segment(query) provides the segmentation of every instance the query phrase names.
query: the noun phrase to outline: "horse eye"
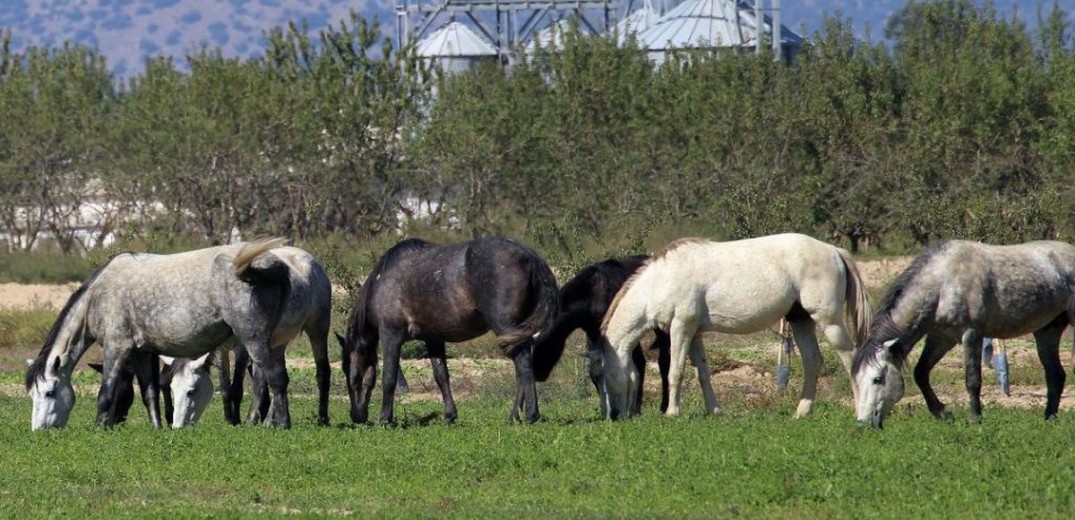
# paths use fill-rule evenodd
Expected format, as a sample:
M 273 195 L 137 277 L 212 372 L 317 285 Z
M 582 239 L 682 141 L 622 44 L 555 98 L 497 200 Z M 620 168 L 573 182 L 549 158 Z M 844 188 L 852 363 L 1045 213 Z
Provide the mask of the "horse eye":
M 51 389 L 47 391 L 46 391 L 44 395 L 45 398 L 51 399 L 55 398 L 56 393 L 55 389 Z
M 192 390 L 188 390 L 187 395 L 189 397 L 193 397 L 195 394 L 195 390 L 191 389 Z
M 873 379 L 873 384 L 878 385 L 883 384 L 883 377 L 879 376 L 878 376 Z

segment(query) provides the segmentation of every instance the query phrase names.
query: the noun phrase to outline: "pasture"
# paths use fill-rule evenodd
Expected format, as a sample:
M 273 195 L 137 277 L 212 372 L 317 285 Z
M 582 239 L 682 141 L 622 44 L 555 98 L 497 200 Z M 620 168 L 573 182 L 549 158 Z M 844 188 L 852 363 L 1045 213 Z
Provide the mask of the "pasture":
M 225 424 L 217 396 L 200 424 L 181 431 L 154 431 L 137 403 L 128 423 L 112 430 L 94 428 L 93 387 L 100 379 L 88 370 L 77 370 L 74 381 L 80 395 L 69 425 L 60 431 L 29 432 L 30 401 L 21 390 L 21 372 L 0 373 L 0 516 L 148 517 L 339 516 L 390 518 L 668 518 L 764 517 L 769 518 L 1069 518 L 1075 510 L 1075 450 L 1070 449 L 1075 423 L 1069 404 L 1052 423 L 1041 420 L 1042 398 L 1030 399 L 1031 407 L 1001 406 L 988 401 L 981 424 L 968 424 L 966 404 L 953 404 L 957 419 L 947 424 L 932 419 L 916 392 L 907 396 L 883 431 L 856 427 L 842 369 L 831 349 L 826 349 L 822 391 L 814 415 L 794 421 L 796 395 L 775 396 L 768 387 L 775 350 L 768 338 L 758 336 L 708 348 L 723 416 L 704 417 L 696 377 L 685 380 L 684 415 L 672 419 L 656 415 L 651 371 L 643 416 L 615 423 L 598 419 L 596 402 L 579 357 L 569 354 L 548 383 L 539 384 L 543 420 L 533 425 L 510 424 L 507 419 L 514 383 L 510 362 L 504 359 L 450 359 L 459 405 L 459 422 L 446 427 L 427 361 L 405 363 L 413 391 L 397 401 L 395 426 L 349 424 L 342 377 L 335 363 L 330 427 L 317 427 L 313 368 L 292 369 L 294 427 L 288 431 Z M 1020 347 L 1012 373 L 1015 390 L 1041 384 L 1040 366 L 1027 363 L 1025 347 Z M 962 394 L 961 371 L 950 361 L 940 367 L 936 380 L 950 401 Z M 302 360 L 291 358 L 290 367 L 309 367 Z M 791 388 L 803 372 L 797 363 Z

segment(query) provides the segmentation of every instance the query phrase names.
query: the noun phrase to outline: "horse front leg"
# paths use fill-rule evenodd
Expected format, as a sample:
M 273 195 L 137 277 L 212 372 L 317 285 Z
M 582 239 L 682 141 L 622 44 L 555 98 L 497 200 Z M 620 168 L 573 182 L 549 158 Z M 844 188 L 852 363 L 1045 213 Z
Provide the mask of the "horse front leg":
M 982 383 L 982 348 L 983 338 L 980 332 L 971 329 L 966 331 L 961 339 L 964 349 L 965 386 L 968 394 L 970 410 L 969 422 L 976 423 L 980 421 L 982 413 L 981 393 Z
M 639 375 L 637 385 L 633 397 L 630 410 L 631 415 L 639 415 L 641 412 L 641 406 L 643 398 L 645 373 L 646 367 L 646 359 L 640 343 L 631 350 L 632 362 Z
M 665 415 L 674 416 L 680 414 L 681 406 L 682 376 L 688 354 L 690 350 L 690 346 L 696 332 L 696 327 L 679 319 L 673 319 L 669 330 L 670 344 L 669 391 L 669 403 Z
M 390 423 L 394 422 L 394 398 L 398 380 L 398 373 L 400 369 L 400 349 L 404 339 L 402 333 L 383 329 L 379 334 L 384 355 L 384 379 L 382 383 L 383 400 L 380 418 L 381 422 Z
M 945 405 L 941 402 L 932 388 L 930 381 L 930 374 L 933 368 L 945 354 L 955 344 L 948 339 L 933 335 L 929 335 L 926 339 L 923 351 L 914 369 L 914 378 L 931 413 L 939 420 L 949 421 L 953 419 L 953 415 L 947 411 Z
M 519 418 L 517 412 L 519 408 L 525 407 L 526 414 L 525 423 L 532 424 L 540 418 L 538 408 L 535 378 L 533 372 L 532 343 L 528 342 L 515 348 L 515 354 L 512 359 L 515 366 L 517 389 L 517 399 L 513 407 L 511 419 L 516 422 Z
M 330 424 L 329 415 L 329 407 L 331 376 L 331 369 L 328 356 L 328 326 L 326 317 L 325 326 L 306 332 L 311 344 L 316 370 L 316 377 L 318 388 L 318 425 L 326 426 Z
M 153 352 L 140 351 L 132 355 L 134 374 L 138 381 L 143 403 L 147 410 L 152 424 L 155 429 L 161 428 L 162 424 L 160 410 L 160 370 L 159 355 Z
M 689 355 L 692 362 L 696 367 L 700 385 L 703 393 L 704 401 L 706 412 L 715 415 L 720 413 L 720 409 L 719 404 L 712 386 L 711 375 L 706 357 L 704 344 L 699 334 L 692 339 Z
M 1059 345 L 1067 321 L 1060 321 L 1062 317 L 1034 333 L 1038 356 L 1045 373 L 1047 389 L 1047 398 L 1044 416 L 1047 420 L 1056 418 L 1063 389 L 1066 379 L 1066 375 L 1060 362 Z
M 670 350 L 670 338 L 668 334 L 660 330 L 656 330 L 654 343 L 652 348 L 658 349 L 658 366 L 661 378 L 661 394 L 660 413 L 666 413 L 669 403 L 669 372 L 671 363 Z
M 450 386 L 449 374 L 447 368 L 445 344 L 441 341 L 428 341 L 426 345 L 435 381 L 441 391 L 444 405 L 445 421 L 448 424 L 453 424 L 457 417 L 456 405 L 453 398 Z
M 130 353 L 130 349 L 106 348 L 102 370 L 102 381 L 98 396 L 98 410 L 96 422 L 99 426 L 110 428 L 119 422 L 114 409 L 117 393 L 120 389 L 123 377 L 122 373 L 126 368 L 127 359 Z

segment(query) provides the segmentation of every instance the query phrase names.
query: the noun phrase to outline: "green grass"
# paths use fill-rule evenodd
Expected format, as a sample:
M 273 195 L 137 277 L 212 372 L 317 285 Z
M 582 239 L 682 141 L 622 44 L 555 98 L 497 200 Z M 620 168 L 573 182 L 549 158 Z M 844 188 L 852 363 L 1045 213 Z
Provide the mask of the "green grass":
M 439 401 L 405 398 L 396 404 L 397 426 L 351 426 L 338 374 L 334 374 L 333 426 L 315 426 L 315 402 L 308 395 L 312 370 L 293 371 L 293 430 L 225 426 L 216 400 L 201 424 L 184 431 L 152 431 L 140 410 L 133 410 L 130 423 L 107 432 L 93 427 L 93 398 L 81 395 L 68 428 L 59 431 L 29 433 L 29 402 L 24 396 L 0 396 L 0 516 L 147 517 L 326 516 L 349 515 L 379 518 L 731 518 L 1068 518 L 1075 509 L 1075 452 L 1069 448 L 1075 424 L 1070 411 L 1048 424 L 1039 418 L 1040 411 L 989 407 L 981 424 L 935 422 L 916 400 L 907 398 L 881 432 L 856 427 L 850 409 L 823 399 L 809 419 L 791 420 L 795 402 L 790 396 L 760 403 L 721 391 L 725 412 L 721 417 L 701 416 L 695 383 L 688 381 L 684 417 L 662 418 L 649 407 L 642 417 L 616 423 L 596 419 L 596 404 L 581 377 L 568 368 L 550 385 L 541 385 L 543 422 L 528 426 L 509 424 L 506 417 L 513 388 L 510 370 L 483 379 L 459 405 L 459 423 L 443 426 Z M 93 377 L 79 373 L 78 384 L 87 384 Z M 429 377 L 426 371 L 416 370 L 414 378 Z
M 165 516 L 250 515 L 257 513 L 360 514 L 381 517 L 667 517 L 706 518 L 735 516 L 794 517 L 1017 517 L 1031 512 L 1038 518 L 1067 516 L 1075 505 L 1065 483 L 1075 477 L 1074 456 L 1063 447 L 1070 438 L 1071 418 L 1047 425 L 1027 412 L 1004 410 L 980 425 L 938 423 L 920 416 L 892 422 L 887 431 L 864 431 L 850 425 L 847 409 L 822 405 L 816 417 L 796 422 L 779 413 L 740 411 L 718 418 L 692 416 L 670 419 L 650 415 L 618 424 L 592 420 L 592 410 L 579 403 L 546 404 L 546 422 L 527 427 L 505 423 L 506 402 L 474 400 L 462 407 L 460 423 L 450 428 L 425 418 L 440 411 L 436 402 L 403 406 L 399 427 L 315 427 L 309 416 L 288 433 L 248 427 L 230 428 L 211 418 L 194 430 L 155 432 L 140 424 L 103 432 L 89 426 L 90 415 L 81 412 L 67 430 L 32 435 L 25 431 L 25 404 L 6 397 L 0 401 L 5 427 L 0 433 L 6 448 L 0 502 L 9 513 L 103 517 L 118 514 Z M 295 407 L 312 408 L 310 401 L 297 400 Z

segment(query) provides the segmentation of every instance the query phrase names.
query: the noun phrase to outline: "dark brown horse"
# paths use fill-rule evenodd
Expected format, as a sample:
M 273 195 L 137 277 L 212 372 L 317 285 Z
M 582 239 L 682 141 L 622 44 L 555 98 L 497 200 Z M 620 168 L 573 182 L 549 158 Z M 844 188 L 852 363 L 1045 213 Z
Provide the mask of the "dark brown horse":
M 535 346 L 534 369 L 537 381 L 545 381 L 561 357 L 568 337 L 576 330 L 580 329 L 587 335 L 587 349 L 585 355 L 588 359 L 590 377 L 599 395 L 602 416 L 607 415 L 607 397 L 600 382 L 603 361 L 600 326 L 613 299 L 626 280 L 650 258 L 644 254 L 620 259 L 612 258 L 585 267 L 561 287 L 560 295 L 560 310 L 550 331 L 539 338 Z M 658 350 L 658 363 L 662 380 L 662 396 L 660 408 L 662 414 L 667 408 L 668 400 L 669 337 L 666 332 L 655 330 L 655 339 L 649 348 Z M 632 360 L 640 375 L 640 383 L 636 389 L 636 398 L 633 402 L 634 414 L 639 413 L 642 397 L 641 379 L 645 372 L 646 359 L 641 346 L 637 346 L 632 353 Z
M 435 380 L 444 398 L 446 422 L 452 423 L 456 417 L 456 408 L 451 393 L 446 363 L 445 342 L 467 341 L 492 330 L 502 350 L 515 363 L 517 392 L 511 413 L 512 420 L 519 420 L 519 410 L 526 406 L 526 422 L 535 422 L 539 416 L 532 362 L 534 338 L 547 331 L 558 308 L 558 291 L 554 276 L 545 261 L 529 248 L 509 238 L 491 237 L 454 245 L 438 245 L 417 239 L 406 240 L 389 249 L 378 261 L 360 290 L 349 320 L 346 337 L 340 337 L 353 421 L 359 423 L 367 421 L 370 396 L 376 381 L 378 342 L 384 350 L 384 375 L 381 420 L 391 423 L 401 344 L 413 339 L 425 342 Z

